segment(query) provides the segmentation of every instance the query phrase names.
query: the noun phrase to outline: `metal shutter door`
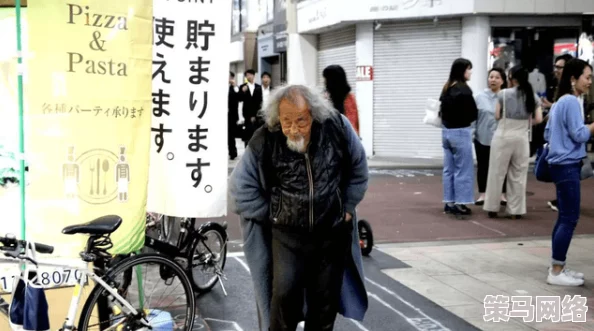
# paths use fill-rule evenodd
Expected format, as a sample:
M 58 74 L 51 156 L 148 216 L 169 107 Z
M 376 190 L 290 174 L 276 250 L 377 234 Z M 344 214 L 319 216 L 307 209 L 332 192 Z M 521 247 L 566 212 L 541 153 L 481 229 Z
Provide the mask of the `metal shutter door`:
M 271 83 L 273 87 L 277 87 L 281 85 L 281 69 L 280 60 L 277 56 L 271 66 Z
M 449 75 L 452 62 L 461 56 L 461 20 L 440 21 L 437 25 L 427 22 L 393 23 L 385 24 L 378 30 L 374 32 L 374 99 L 373 148 L 376 156 L 393 157 L 443 157 L 441 142 L 441 130 L 421 123 L 425 113 L 424 108 L 427 98 L 439 98 L 442 88 Z M 488 41 L 477 41 L 477 45 L 482 44 Z M 488 70 L 485 68 L 477 68 L 474 70 Z
M 318 86 L 323 87 L 324 83 L 322 73 L 325 68 L 330 65 L 338 65 L 342 66 L 346 73 L 348 81 L 354 94 L 356 89 L 356 50 L 355 46 L 356 40 L 356 26 L 354 26 L 318 35 Z

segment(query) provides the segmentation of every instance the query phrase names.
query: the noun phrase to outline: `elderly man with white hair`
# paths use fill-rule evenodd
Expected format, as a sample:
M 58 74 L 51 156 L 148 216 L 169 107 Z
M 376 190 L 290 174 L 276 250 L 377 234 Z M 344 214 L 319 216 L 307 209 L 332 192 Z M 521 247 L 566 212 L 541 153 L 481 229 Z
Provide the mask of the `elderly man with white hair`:
M 242 221 L 245 254 L 254 282 L 260 329 L 275 331 L 294 331 L 300 321 L 305 320 L 305 330 L 333 330 L 337 313 L 361 321 L 367 309 L 367 296 L 364 285 L 356 222 L 355 209 L 363 198 L 368 186 L 368 170 L 365 152 L 357 135 L 347 119 L 336 111 L 321 93 L 302 85 L 289 85 L 277 89 L 271 96 L 264 110 L 265 125 L 256 131 L 243 156 L 232 174 L 229 187 L 231 200 Z

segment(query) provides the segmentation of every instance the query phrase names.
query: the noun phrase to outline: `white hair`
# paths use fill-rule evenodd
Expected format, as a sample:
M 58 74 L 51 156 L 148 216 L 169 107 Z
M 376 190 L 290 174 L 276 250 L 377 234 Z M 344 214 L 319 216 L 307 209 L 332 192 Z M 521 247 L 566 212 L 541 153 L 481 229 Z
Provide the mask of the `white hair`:
M 274 90 L 269 97 L 268 101 L 262 110 L 266 124 L 270 131 L 276 131 L 281 130 L 279 110 L 279 105 L 281 101 L 285 100 L 294 104 L 300 102 L 299 98 L 302 97 L 308 106 L 314 121 L 321 123 L 329 117 L 335 110 L 330 102 L 325 98 L 321 92 L 309 87 L 302 85 L 285 85 Z

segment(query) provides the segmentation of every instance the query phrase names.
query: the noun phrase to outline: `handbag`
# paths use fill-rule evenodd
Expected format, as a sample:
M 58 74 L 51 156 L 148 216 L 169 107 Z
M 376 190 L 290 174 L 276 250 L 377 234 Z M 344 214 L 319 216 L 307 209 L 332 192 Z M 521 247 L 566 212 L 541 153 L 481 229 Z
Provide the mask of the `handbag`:
M 49 312 L 49 307 L 43 287 L 37 284 L 37 277 L 38 271 L 35 267 L 33 271 L 35 275 L 31 281 L 29 275 L 31 271 L 29 262 L 21 262 L 20 266 L 22 270 L 21 274 L 15 280 L 16 286 L 9 309 L 9 322 L 10 326 L 13 331 L 50 331 Z M 34 243 L 27 243 L 25 250 L 25 254 L 35 261 L 35 250 Z
M 539 148 L 536 153 L 536 158 L 534 168 L 534 173 L 538 181 L 550 183 L 553 182 L 550 169 L 550 166 L 547 159 L 549 152 L 549 148 L 548 144 L 544 144 L 543 147 Z
M 423 123 L 429 125 L 439 128 L 443 127 L 442 126 L 442 122 L 440 114 L 441 101 L 431 98 L 427 100 L 425 108 L 425 116 L 423 119 Z

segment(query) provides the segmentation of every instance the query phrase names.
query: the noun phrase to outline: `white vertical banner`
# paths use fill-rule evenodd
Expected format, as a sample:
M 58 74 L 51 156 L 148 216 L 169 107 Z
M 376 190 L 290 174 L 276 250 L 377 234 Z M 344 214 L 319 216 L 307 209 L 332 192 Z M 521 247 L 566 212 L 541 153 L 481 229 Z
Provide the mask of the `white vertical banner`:
M 152 139 L 149 178 L 148 211 L 178 217 L 196 217 L 201 218 L 225 216 L 227 203 L 226 199 L 228 170 L 227 123 L 227 104 L 231 15 L 231 1 L 207 0 L 189 0 L 183 1 L 153 0 L 153 59 L 152 98 L 153 102 L 151 135 Z

